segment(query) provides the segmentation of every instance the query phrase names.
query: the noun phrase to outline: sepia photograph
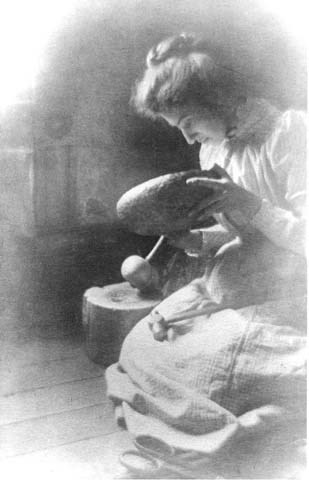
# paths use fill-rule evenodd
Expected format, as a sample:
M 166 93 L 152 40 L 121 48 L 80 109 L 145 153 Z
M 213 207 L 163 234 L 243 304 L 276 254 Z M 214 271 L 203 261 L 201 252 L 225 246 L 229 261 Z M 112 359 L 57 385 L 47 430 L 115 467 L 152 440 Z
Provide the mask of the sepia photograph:
M 2 480 L 118 480 L 123 479 L 304 480 L 307 476 L 307 313 L 306 212 L 308 7 L 305 0 L 0 0 L 0 473 Z

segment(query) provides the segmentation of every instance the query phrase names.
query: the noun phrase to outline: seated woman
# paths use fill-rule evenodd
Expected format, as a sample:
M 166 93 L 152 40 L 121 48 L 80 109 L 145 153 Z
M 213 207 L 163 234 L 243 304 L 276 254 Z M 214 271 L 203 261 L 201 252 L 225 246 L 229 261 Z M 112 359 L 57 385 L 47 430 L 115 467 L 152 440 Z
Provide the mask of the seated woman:
M 201 142 L 200 163 L 202 169 L 218 168 L 221 179 L 194 178 L 187 181 L 213 188 L 213 195 L 201 203 L 191 214 L 201 220 L 212 215 L 234 235 L 236 240 L 220 248 L 205 269 L 205 274 L 165 299 L 152 314 L 138 323 L 125 340 L 118 363 L 107 369 L 108 392 L 141 454 L 146 451 L 146 458 L 159 458 L 149 475 L 153 478 L 169 477 L 172 471 L 185 478 L 213 478 L 219 475 L 231 478 L 287 478 L 296 475 L 292 459 L 297 459 L 299 443 L 304 436 L 306 380 L 305 367 L 305 322 L 306 314 L 305 287 L 305 191 L 306 131 L 304 114 L 293 110 L 282 112 L 263 99 L 251 97 L 244 90 L 234 72 L 217 64 L 208 55 L 203 42 L 190 35 L 183 34 L 163 41 L 149 52 L 144 76 L 136 85 L 133 100 L 138 111 L 154 119 L 163 119 L 173 127 L 179 128 L 189 144 Z M 207 256 L 207 244 L 213 240 L 206 229 L 187 233 L 172 241 L 192 255 Z M 189 317 L 178 324 L 171 324 L 166 333 L 166 341 L 158 342 L 153 338 L 153 317 L 160 315 L 167 322 L 173 315 L 186 312 Z M 205 310 L 209 304 L 209 312 L 191 318 L 192 311 Z

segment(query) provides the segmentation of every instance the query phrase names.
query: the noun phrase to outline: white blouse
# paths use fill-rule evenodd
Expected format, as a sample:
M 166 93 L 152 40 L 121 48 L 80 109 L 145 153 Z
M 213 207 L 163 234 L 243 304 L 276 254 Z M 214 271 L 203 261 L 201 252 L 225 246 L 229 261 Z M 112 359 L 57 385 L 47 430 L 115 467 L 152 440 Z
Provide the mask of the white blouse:
M 219 145 L 203 144 L 200 151 L 200 164 L 202 169 L 211 169 L 215 163 L 224 168 L 233 180 L 237 184 L 257 195 L 262 199 L 262 205 L 259 211 L 252 219 L 251 224 L 277 245 L 304 256 L 305 252 L 306 162 L 306 116 L 303 112 L 292 110 L 281 113 L 269 105 L 265 100 L 250 99 L 238 114 L 239 121 L 236 137 L 232 140 L 226 140 Z M 237 224 L 237 211 L 234 219 Z

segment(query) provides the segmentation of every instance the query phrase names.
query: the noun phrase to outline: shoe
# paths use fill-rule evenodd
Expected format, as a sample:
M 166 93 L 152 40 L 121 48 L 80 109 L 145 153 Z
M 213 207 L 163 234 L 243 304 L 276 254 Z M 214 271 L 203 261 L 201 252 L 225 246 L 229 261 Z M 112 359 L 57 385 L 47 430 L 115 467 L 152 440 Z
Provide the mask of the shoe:
M 171 465 L 137 450 L 128 450 L 122 454 L 119 458 L 120 463 L 127 469 L 127 473 L 125 472 L 119 477 L 118 475 L 116 479 L 134 479 L 185 479 L 196 478 L 187 475 L 183 476 L 183 469 L 175 465 Z
M 135 475 L 135 477 L 128 477 L 131 478 L 154 478 L 153 476 L 157 474 L 160 469 L 161 464 L 157 461 L 136 450 L 128 450 L 121 454 L 119 458 L 120 463 L 127 469 L 129 473 Z
M 139 435 L 134 439 L 134 443 L 139 453 L 148 458 L 155 460 L 160 467 L 161 471 L 164 469 L 164 471 L 169 473 L 169 478 L 201 479 L 205 478 L 210 479 L 220 478 L 217 471 L 215 471 L 208 458 L 194 451 L 176 451 L 174 447 L 168 444 L 159 438 L 146 435 Z M 159 479 L 163 477 L 155 477 Z
M 197 466 L 195 461 L 192 466 L 189 456 L 184 455 L 182 459 L 169 459 L 165 461 L 162 459 L 156 458 L 143 452 L 136 450 L 128 450 L 122 454 L 119 458 L 120 463 L 128 470 L 116 478 L 118 479 L 165 479 L 163 480 L 172 479 L 224 479 L 208 467 L 210 466 L 205 464 Z

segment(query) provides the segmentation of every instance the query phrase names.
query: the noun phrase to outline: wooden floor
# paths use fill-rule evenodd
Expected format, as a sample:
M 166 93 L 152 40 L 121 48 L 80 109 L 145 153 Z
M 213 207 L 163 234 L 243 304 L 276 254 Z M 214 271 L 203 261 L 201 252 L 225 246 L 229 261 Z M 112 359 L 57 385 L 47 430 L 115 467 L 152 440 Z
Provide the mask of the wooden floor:
M 57 479 L 109 480 L 114 478 L 122 471 L 117 460 L 120 452 L 132 446 L 127 432 L 120 431 L 114 421 L 113 411 L 110 403 L 107 399 L 103 368 L 90 361 L 85 354 L 81 332 L 68 334 L 53 326 L 27 325 L 16 324 L 13 314 L 5 313 L 0 320 L 1 347 L 0 434 L 0 464 L 1 478 L 5 480 L 16 479 L 46 480 Z

